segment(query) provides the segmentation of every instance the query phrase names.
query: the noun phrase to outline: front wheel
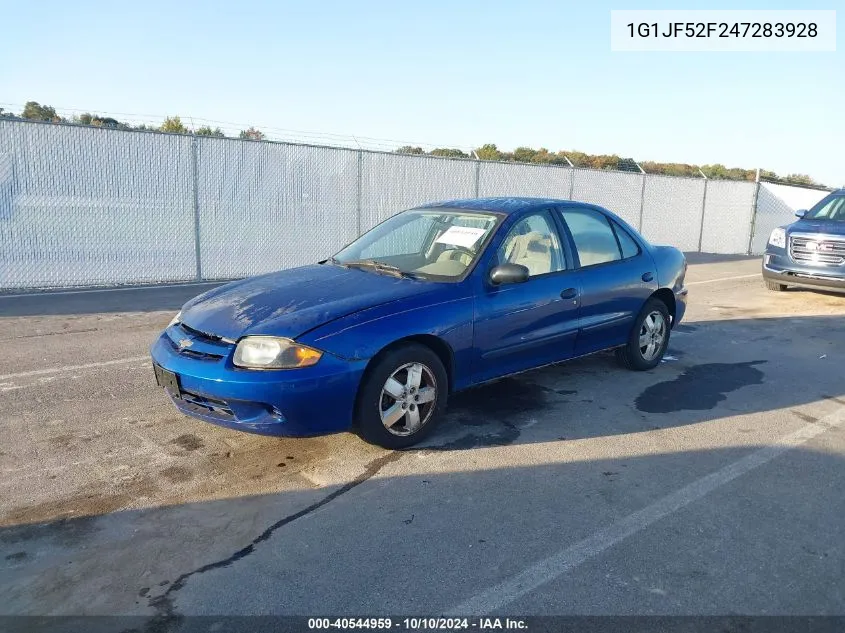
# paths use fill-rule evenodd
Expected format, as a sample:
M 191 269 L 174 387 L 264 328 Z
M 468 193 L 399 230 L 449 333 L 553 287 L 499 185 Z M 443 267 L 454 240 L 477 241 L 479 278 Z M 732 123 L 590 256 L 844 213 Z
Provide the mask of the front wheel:
M 661 360 L 668 346 L 670 334 L 670 316 L 666 305 L 658 299 L 650 299 L 642 309 L 633 327 L 627 344 L 623 347 L 616 350 L 616 357 L 623 366 L 632 370 L 642 371 L 654 368 Z
M 386 352 L 365 375 L 358 400 L 356 416 L 360 435 L 368 442 L 390 449 L 398 449 L 408 447 L 419 442 L 430 433 L 446 407 L 448 392 L 448 376 L 441 360 L 430 348 L 417 344 L 405 344 Z

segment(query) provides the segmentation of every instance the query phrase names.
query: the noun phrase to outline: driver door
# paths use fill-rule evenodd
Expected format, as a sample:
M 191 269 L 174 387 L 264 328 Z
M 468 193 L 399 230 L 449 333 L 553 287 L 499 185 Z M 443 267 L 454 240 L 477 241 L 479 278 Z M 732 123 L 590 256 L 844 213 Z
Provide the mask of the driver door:
M 529 212 L 517 218 L 506 234 L 484 272 L 481 288 L 476 297 L 474 339 L 476 352 L 475 383 L 569 358 L 573 355 L 578 328 L 580 281 L 561 239 L 556 224 L 548 211 Z M 529 269 L 529 279 L 522 283 L 494 285 L 489 281 L 489 270 L 501 263 L 521 264 Z

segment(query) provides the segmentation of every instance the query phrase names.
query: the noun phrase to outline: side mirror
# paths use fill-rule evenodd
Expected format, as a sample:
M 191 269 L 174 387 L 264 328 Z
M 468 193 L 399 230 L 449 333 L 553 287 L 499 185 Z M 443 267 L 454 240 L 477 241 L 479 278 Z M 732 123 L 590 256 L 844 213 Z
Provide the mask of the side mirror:
M 496 285 L 514 283 L 521 283 L 527 281 L 529 277 L 529 269 L 523 265 L 507 263 L 496 266 L 492 269 L 490 275 L 490 280 L 492 284 Z
M 795 216 L 800 219 L 801 219 L 806 215 L 808 211 L 803 209 L 802 210 L 798 210 L 795 212 Z

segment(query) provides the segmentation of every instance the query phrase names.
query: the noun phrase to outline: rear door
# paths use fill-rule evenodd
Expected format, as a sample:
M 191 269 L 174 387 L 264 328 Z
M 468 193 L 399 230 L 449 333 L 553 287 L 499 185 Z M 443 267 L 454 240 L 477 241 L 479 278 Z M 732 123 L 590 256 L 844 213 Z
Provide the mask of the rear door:
M 573 247 L 581 283 L 580 327 L 575 346 L 576 356 L 624 344 L 628 338 L 634 321 L 646 300 L 658 287 L 656 266 L 644 245 L 619 223 L 596 208 L 574 205 L 557 208 L 556 212 Z

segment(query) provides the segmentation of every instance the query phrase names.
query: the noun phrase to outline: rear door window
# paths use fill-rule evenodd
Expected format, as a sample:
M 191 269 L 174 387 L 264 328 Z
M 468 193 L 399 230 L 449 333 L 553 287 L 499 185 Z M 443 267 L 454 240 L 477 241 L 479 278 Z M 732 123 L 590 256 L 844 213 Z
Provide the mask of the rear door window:
M 613 230 L 606 217 L 602 214 L 591 209 L 583 208 L 565 208 L 558 210 L 570 230 L 579 258 L 581 267 L 587 267 L 622 260 L 622 253 Z

